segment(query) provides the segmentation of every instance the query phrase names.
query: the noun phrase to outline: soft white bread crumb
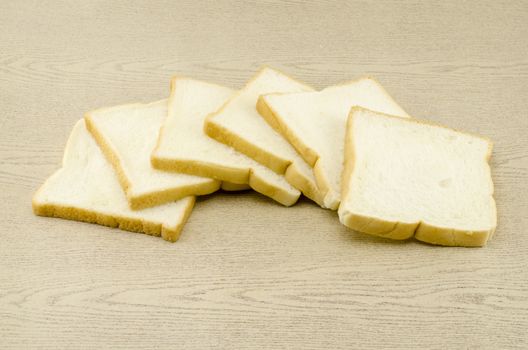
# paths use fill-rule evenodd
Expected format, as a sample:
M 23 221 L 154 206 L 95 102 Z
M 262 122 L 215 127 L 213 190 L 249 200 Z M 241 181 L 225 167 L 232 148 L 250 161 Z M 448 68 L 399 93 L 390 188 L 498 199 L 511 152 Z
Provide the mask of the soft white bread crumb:
M 347 126 L 345 150 L 345 166 L 342 179 L 343 187 L 342 200 L 339 210 L 340 222 L 355 230 L 394 239 L 406 239 L 414 236 L 419 240 L 433 244 L 453 246 L 483 246 L 494 232 L 496 225 L 496 209 L 493 197 L 493 185 L 488 163 L 492 145 L 488 140 L 432 124 L 380 114 L 363 108 L 353 107 Z
M 205 123 L 205 130 L 208 135 L 218 141 L 226 144 L 245 154 L 278 173 L 285 175 L 287 181 L 302 192 L 306 196 L 322 206 L 323 202 L 323 196 L 316 184 L 312 168 L 306 163 L 289 143 L 274 129 L 275 125 L 267 123 L 257 112 L 256 105 L 259 95 L 274 92 L 290 92 L 313 91 L 313 89 L 293 79 L 282 73 L 265 66 L 248 82 L 244 88 L 235 95 L 219 110 L 208 117 Z
M 79 120 L 73 129 L 66 146 L 63 158 L 62 167 L 49 177 L 33 197 L 33 209 L 36 215 L 56 217 L 94 223 L 157 236 L 161 235 L 166 240 L 176 242 L 194 204 L 195 197 L 187 197 L 178 201 L 152 208 L 135 211 L 130 209 L 125 195 L 112 168 L 91 136 L 86 129 L 84 120 Z
M 222 86 L 185 78 L 173 78 L 171 85 L 171 93 L 167 117 L 159 134 L 158 144 L 152 153 L 151 160 L 154 167 L 168 171 L 174 171 L 208 177 L 237 184 L 248 184 L 252 189 L 269 197 L 284 205 L 293 205 L 301 194 L 287 182 L 283 176 L 279 175 L 250 158 L 228 146 L 218 142 L 207 136 L 203 130 L 205 117 L 218 109 L 234 94 L 233 90 Z
M 122 186 L 126 193 L 131 208 L 135 210 L 151 207 L 170 202 L 192 195 L 203 195 L 211 193 L 220 188 L 220 182 L 210 178 L 181 174 L 164 172 L 153 168 L 150 161 L 150 155 L 156 144 L 159 130 L 167 114 L 167 100 L 145 104 L 130 104 L 100 109 L 87 113 L 85 117 L 87 127 L 118 174 Z
M 339 205 L 341 194 L 341 186 L 340 182 L 343 160 L 343 150 L 346 121 L 351 107 L 357 105 L 377 111 L 402 117 L 408 117 L 407 113 L 392 99 L 379 83 L 370 78 L 363 78 L 356 81 L 340 85 L 332 86 L 318 92 L 309 92 L 265 95 L 260 97 L 257 107 L 262 116 L 271 123 L 276 124 L 282 135 L 290 142 L 309 165 L 313 167 L 317 184 L 323 193 L 325 205 L 330 208 L 336 209 Z

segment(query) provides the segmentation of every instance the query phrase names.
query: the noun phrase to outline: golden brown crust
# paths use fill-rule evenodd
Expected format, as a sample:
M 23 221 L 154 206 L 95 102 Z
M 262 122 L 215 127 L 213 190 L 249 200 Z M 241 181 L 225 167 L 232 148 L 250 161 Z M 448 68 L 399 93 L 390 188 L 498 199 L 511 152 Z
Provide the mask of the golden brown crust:
M 300 196 L 300 192 L 294 193 L 290 193 L 281 190 L 268 183 L 265 178 L 262 178 L 257 175 L 250 169 L 249 185 L 256 191 L 265 195 L 266 196 L 271 198 L 285 206 L 291 206 L 295 204 Z
M 153 159 L 155 167 L 169 171 L 174 171 L 174 169 L 187 170 L 195 174 L 199 173 L 203 176 L 220 178 L 227 182 L 223 182 L 222 187 L 226 186 L 226 190 L 235 191 L 244 189 L 241 185 L 247 184 L 256 191 L 286 206 L 290 206 L 296 203 L 300 194 L 290 193 L 281 189 L 276 187 L 257 175 L 250 169 L 240 169 L 225 167 L 209 163 L 193 161 L 192 162 L 182 161 L 182 163 L 171 159 L 165 160 L 160 158 Z M 238 186 L 227 185 L 227 183 L 232 183 Z
M 165 158 L 155 154 L 158 147 L 163 129 L 162 129 L 158 138 L 158 144 L 154 150 L 151 162 L 154 168 L 166 171 L 172 171 L 212 178 L 240 186 L 234 186 L 226 185 L 227 190 L 236 190 L 243 189 L 240 185 L 247 184 L 256 191 L 275 200 L 281 204 L 288 206 L 293 205 L 298 199 L 301 194 L 290 193 L 274 186 L 253 173 L 250 168 L 235 168 L 207 162 L 192 160 Z M 177 81 L 182 78 L 174 77 L 171 81 L 171 99 L 174 94 L 172 90 L 176 89 L 177 85 Z M 209 85 L 218 86 L 214 84 Z M 169 109 L 171 105 L 169 102 Z
M 319 157 L 318 153 L 308 145 L 306 145 L 284 121 L 280 114 L 270 106 L 266 100 L 266 96 L 281 95 L 288 95 L 288 93 L 272 93 L 259 96 L 259 99 L 257 103 L 257 110 L 266 121 L 272 125 L 276 125 L 275 129 L 281 133 L 297 151 L 310 166 L 314 167 Z M 311 92 L 320 92 L 327 89 L 352 84 L 367 79 L 376 82 L 386 97 L 396 104 L 396 102 L 392 97 L 380 83 L 377 79 L 369 76 L 366 76 L 355 79 L 339 83 L 328 87 L 322 90 Z
M 249 180 L 249 169 L 245 169 L 230 167 L 212 163 L 200 161 L 192 160 L 165 158 L 157 156 L 150 159 L 154 168 L 171 172 L 175 172 L 212 178 L 223 181 L 231 182 L 237 184 L 247 184 Z
M 265 150 L 255 146 L 247 140 L 225 128 L 214 120 L 215 116 L 223 112 L 230 102 L 245 91 L 242 89 L 224 103 L 220 109 L 206 117 L 204 124 L 204 132 L 210 137 L 239 151 L 281 175 L 284 175 L 287 181 L 293 186 L 298 189 L 308 198 L 312 200 L 322 207 L 324 207 L 324 197 L 317 186 L 304 176 L 300 170 L 289 160 L 278 156 Z M 247 87 L 260 76 L 268 67 L 263 65 L 257 73 L 246 84 Z M 273 118 L 268 119 L 264 119 L 280 134 L 279 125 L 274 122 Z M 303 85 L 312 91 L 313 88 L 278 70 L 274 70 Z M 257 102 L 257 108 L 260 98 Z
M 239 151 L 244 150 L 241 152 L 279 174 L 284 174 L 287 168 L 291 163 L 290 161 L 277 156 L 271 153 L 254 146 L 251 142 L 248 141 L 217 123 L 208 116 L 204 123 L 204 132 L 210 137 Z
M 111 227 L 118 227 L 124 230 L 143 233 L 151 235 L 160 236 L 169 241 L 174 242 L 178 239 L 181 231 L 192 211 L 195 201 L 195 197 L 188 197 L 181 220 L 175 227 L 170 227 L 166 226 L 161 223 L 156 223 L 138 218 L 133 218 L 116 215 L 111 215 L 87 209 L 68 206 L 50 202 L 39 202 L 38 199 L 42 191 L 47 187 L 50 180 L 60 173 L 67 166 L 69 146 L 73 142 L 74 132 L 72 132 L 69 137 L 63 157 L 61 168 L 53 173 L 35 193 L 32 199 L 32 207 L 35 214 L 41 216 L 54 217 L 78 221 L 93 223 Z M 86 121 L 81 120 L 84 125 L 86 125 Z
M 262 95 L 257 102 L 257 110 L 262 117 L 278 132 L 287 140 L 307 163 L 312 166 L 315 180 L 315 184 L 313 184 L 307 179 L 295 168 L 295 164 L 291 163 L 287 168 L 285 174 L 287 180 L 291 184 L 302 191 L 305 196 L 311 199 L 319 205 L 324 208 L 336 210 L 339 203 L 325 203 L 325 195 L 329 190 L 329 184 L 318 163 L 319 158 L 316 153 L 302 142 L 281 119 L 276 117 L 276 113 L 266 102 Z
M 173 98 L 171 92 L 168 99 L 167 98 L 168 107 L 168 111 L 167 116 L 165 116 L 164 120 L 161 125 L 159 130 L 158 135 L 155 146 L 154 147 L 151 154 L 151 163 L 154 168 L 154 162 L 155 158 L 154 156 L 158 150 L 159 149 L 161 140 L 165 132 L 165 122 L 170 111 L 172 104 L 171 102 Z M 175 86 L 177 78 L 173 77 L 170 81 L 170 91 L 172 92 L 175 88 Z
M 178 188 L 174 188 L 141 194 L 127 195 L 130 208 L 133 210 L 139 210 L 154 207 L 172 202 L 191 196 L 198 196 L 210 194 L 217 191 L 220 187 L 220 181 L 198 185 L 178 186 Z
M 156 144 L 151 155 L 151 164 L 154 168 L 165 171 L 182 173 L 192 175 L 206 177 L 222 181 L 226 181 L 241 185 L 248 183 L 249 175 L 249 171 L 245 169 L 241 169 L 233 167 L 229 167 L 207 162 L 184 159 L 166 158 L 158 155 L 159 148 L 161 140 L 165 132 L 165 122 L 161 125 Z M 171 114 L 174 96 L 174 92 L 177 87 L 178 81 L 184 79 L 191 79 L 180 76 L 175 76 L 171 78 L 170 87 L 170 95 L 168 101 L 168 115 Z M 212 86 L 223 87 L 212 83 L 201 82 Z
M 331 202 L 333 201 L 328 194 L 331 193 L 330 186 L 330 182 L 327 178 L 325 173 L 323 170 L 322 162 L 319 158 L 315 164 L 313 168 L 314 177 L 317 186 L 321 192 L 325 202 L 325 205 L 330 209 L 335 210 L 339 207 L 340 199 L 336 202 Z
M 416 228 L 419 223 L 405 223 L 382 220 L 378 218 L 365 216 L 353 213 L 341 212 L 340 215 L 340 220 L 342 224 L 356 231 L 366 233 L 373 235 L 396 240 L 404 240 L 412 237 Z
M 287 181 L 293 186 L 298 189 L 307 197 L 311 199 L 319 205 L 323 207 L 322 197 L 318 188 L 311 184 L 310 182 L 291 162 L 275 156 L 258 148 L 219 125 L 206 119 L 204 126 L 206 134 L 216 140 L 222 143 L 230 146 L 237 150 L 241 147 L 247 149 L 244 153 L 265 166 L 268 164 L 275 164 L 276 168 L 269 168 L 279 174 L 284 175 Z M 230 178 L 226 178 L 226 181 L 236 182 Z M 280 158 L 281 164 L 278 161 Z
M 470 231 L 434 226 L 422 221 L 407 223 L 389 221 L 374 217 L 369 217 L 349 212 L 340 208 L 339 214 L 340 220 L 344 225 L 354 230 L 365 233 L 392 239 L 407 239 L 413 237 L 418 240 L 435 245 L 477 247 L 485 246 L 495 231 L 495 226 L 489 230 Z M 355 159 L 353 133 L 353 125 L 356 112 L 367 111 L 382 115 L 386 117 L 400 119 L 406 122 L 431 125 L 455 131 L 461 133 L 459 131 L 431 122 L 399 117 L 371 111 L 365 108 L 355 106 L 351 108 L 347 122 L 345 142 L 344 165 L 344 169 L 342 175 L 342 198 L 348 197 L 349 183 L 346 179 L 351 179 L 353 175 Z M 482 137 L 469 134 L 469 135 L 483 139 L 490 145 L 489 140 Z M 489 153 L 485 158 L 489 160 Z M 488 152 L 492 149 L 488 147 Z M 493 203 L 495 204 L 492 196 Z
M 438 227 L 421 222 L 417 229 L 414 233 L 414 237 L 418 240 L 428 243 L 437 245 L 450 246 L 480 247 L 485 246 L 487 242 L 491 237 L 495 229 L 476 231 L 469 231 Z
M 214 177 L 224 181 L 222 186 L 227 183 L 232 183 L 236 185 L 234 189 L 229 185 L 227 185 L 227 190 L 240 190 L 244 189 L 241 185 L 247 184 L 256 191 L 275 200 L 281 204 L 288 206 L 294 205 L 300 194 L 294 195 L 280 189 L 269 183 L 264 179 L 259 177 L 250 169 L 244 169 L 232 168 L 204 162 L 194 161 L 180 161 L 172 159 L 165 159 L 157 157 L 151 160 L 156 168 L 168 171 L 173 171 L 186 172 L 208 177 Z
M 353 174 L 355 163 L 355 152 L 353 134 L 354 115 L 355 107 L 353 107 L 350 112 L 348 117 L 346 126 L 344 151 L 343 170 L 341 176 L 341 198 L 347 198 L 349 190 L 349 183 L 348 179 L 351 179 Z
M 155 223 L 145 220 L 107 214 L 86 209 L 67 206 L 51 203 L 39 203 L 36 199 L 41 191 L 45 188 L 50 176 L 36 192 L 33 197 L 32 202 L 32 208 L 35 215 L 41 216 L 52 217 L 97 224 L 129 231 L 148 234 L 149 235 L 160 236 L 167 241 L 174 242 L 178 240 L 182 229 L 191 213 L 195 202 L 195 197 L 190 197 L 184 211 L 182 219 L 176 227 L 167 227 L 159 223 Z
M 124 105 L 99 109 L 95 111 L 86 113 L 84 117 L 87 130 L 91 133 L 102 152 L 117 174 L 119 182 L 125 193 L 131 210 L 139 210 L 164 204 L 184 198 L 188 196 L 206 195 L 217 191 L 221 185 L 219 181 L 212 181 L 201 184 L 192 184 L 185 186 L 177 186 L 179 187 L 139 194 L 133 193 L 132 184 L 126 175 L 118 153 L 107 140 L 97 127 L 93 119 L 92 114 L 98 111 L 102 111 L 114 108 L 122 108 Z M 125 106 L 146 106 L 141 104 L 131 104 Z M 159 103 L 164 100 L 160 100 L 146 105 Z
M 285 179 L 289 183 L 294 187 L 300 190 L 303 194 L 305 196 L 310 199 L 323 208 L 326 208 L 324 202 L 324 196 L 316 184 L 306 177 L 302 173 L 295 165 L 296 164 L 291 164 L 287 169 L 284 175 Z
M 131 186 L 130 182 L 123 171 L 123 167 L 117 153 L 101 134 L 95 126 L 92 118 L 89 111 L 89 113 L 86 113 L 84 117 L 86 128 L 92 135 L 99 146 L 102 152 L 114 169 L 117 175 L 120 184 L 128 198 L 128 191 Z
M 330 185 L 322 168 L 322 163 L 320 163 L 320 155 L 312 148 L 301 140 L 294 131 L 288 125 L 281 116 L 266 100 L 266 96 L 281 95 L 288 95 L 288 93 L 274 93 L 259 96 L 256 108 L 260 115 L 292 145 L 295 149 L 308 164 L 313 167 L 316 184 L 320 191 L 323 198 L 330 192 Z M 325 88 L 325 89 L 352 84 L 367 79 L 375 81 L 387 98 L 398 104 L 394 100 L 377 80 L 371 77 L 360 77 L 358 79 L 347 81 Z M 335 210 L 339 206 L 339 201 L 335 201 L 333 198 L 328 197 L 325 201 L 325 206 Z
M 256 110 L 267 123 L 269 125 L 276 131 L 280 133 L 282 132 L 282 127 L 278 122 L 275 116 L 275 114 L 271 107 L 267 105 L 265 101 L 263 99 L 263 95 L 260 95 L 257 100 L 256 106 Z
M 159 236 L 168 241 L 173 242 L 177 241 L 180 235 L 181 231 L 192 211 L 194 203 L 194 196 L 193 199 L 186 208 L 182 221 L 175 227 L 166 227 L 161 224 L 150 222 L 145 220 L 114 216 L 79 208 L 63 206 L 56 204 L 38 204 L 34 200 L 32 204 L 34 213 L 40 216 L 52 217 L 97 224 L 129 231 L 148 234 L 148 235 Z
M 314 167 L 316 162 L 319 157 L 317 153 L 307 145 L 304 144 L 295 134 L 273 108 L 266 102 L 265 95 L 260 95 L 256 106 L 257 110 L 262 117 L 291 144 L 300 155 L 310 166 Z M 281 95 L 279 94 L 268 94 L 271 95 Z

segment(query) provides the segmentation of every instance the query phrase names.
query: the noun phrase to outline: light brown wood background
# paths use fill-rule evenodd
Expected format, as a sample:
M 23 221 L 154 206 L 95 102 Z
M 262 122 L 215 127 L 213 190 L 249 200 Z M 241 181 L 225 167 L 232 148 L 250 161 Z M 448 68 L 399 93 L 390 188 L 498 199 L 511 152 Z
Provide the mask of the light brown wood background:
M 489 349 L 528 349 L 528 1 L 245 1 L 16 1 L 0 0 L 0 348 L 171 349 L 379 349 L 384 348 Z M 102 106 L 167 97 L 169 77 L 181 74 L 240 88 L 262 62 L 277 67 L 319 88 L 367 74 L 377 77 L 410 114 L 483 135 L 495 140 L 492 166 L 500 221 L 494 240 L 484 249 L 442 248 L 413 242 L 388 242 L 352 232 L 340 225 L 334 212 L 322 210 L 306 200 L 288 210 L 254 193 L 215 195 L 199 201 L 178 243 L 93 225 L 33 216 L 30 203 L 33 192 L 59 165 L 66 137 L 83 112 Z

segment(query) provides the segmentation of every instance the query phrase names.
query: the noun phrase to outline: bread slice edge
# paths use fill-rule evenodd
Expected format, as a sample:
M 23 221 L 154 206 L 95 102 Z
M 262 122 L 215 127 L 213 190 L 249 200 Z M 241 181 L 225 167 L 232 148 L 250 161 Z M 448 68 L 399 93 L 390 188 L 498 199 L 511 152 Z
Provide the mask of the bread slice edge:
M 35 199 L 36 194 L 32 201 L 32 206 L 34 214 L 40 216 L 51 217 L 97 224 L 132 232 L 142 233 L 155 236 L 160 236 L 165 240 L 171 242 L 175 242 L 179 239 L 181 232 L 187 221 L 192 211 L 195 201 L 195 197 L 189 197 L 184 210 L 182 219 L 175 227 L 168 227 L 162 224 L 140 219 L 129 218 L 121 216 L 105 214 L 100 212 L 75 207 L 49 203 L 40 203 Z M 45 184 L 40 187 L 43 188 Z

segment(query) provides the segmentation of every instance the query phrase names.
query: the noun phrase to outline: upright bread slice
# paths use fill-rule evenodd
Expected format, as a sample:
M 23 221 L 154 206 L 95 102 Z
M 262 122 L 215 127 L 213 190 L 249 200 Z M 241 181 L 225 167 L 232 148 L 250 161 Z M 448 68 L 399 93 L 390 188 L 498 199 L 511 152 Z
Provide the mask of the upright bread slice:
M 256 105 L 259 95 L 274 92 L 299 92 L 314 91 L 309 87 L 296 81 L 284 74 L 270 68 L 264 67 L 257 74 L 240 92 L 235 95 L 219 110 L 208 117 L 205 123 L 205 132 L 211 137 L 234 148 L 280 174 L 284 174 L 288 182 L 298 189 L 306 196 L 322 206 L 323 202 L 322 194 L 317 187 L 311 167 L 304 161 L 290 144 L 270 125 L 260 117 L 256 110 Z
M 151 160 L 154 167 L 168 171 L 174 171 L 208 177 L 237 184 L 247 184 L 256 191 L 269 197 L 286 206 L 292 205 L 296 202 L 300 195 L 299 191 L 292 187 L 283 177 L 233 149 L 210 138 L 203 131 L 203 124 L 207 115 L 215 111 L 233 95 L 234 91 L 228 88 L 191 79 L 181 78 L 174 78 L 171 82 L 171 95 L 169 101 L 169 110 L 165 121 L 159 135 L 158 143 L 152 154 Z
M 345 225 L 358 231 L 394 239 L 406 239 L 412 237 L 428 243 L 450 246 L 484 246 L 496 228 L 496 209 L 493 197 L 493 185 L 488 162 L 493 145 L 488 140 L 439 126 L 408 119 L 404 119 L 374 112 L 354 106 L 351 112 L 347 127 L 346 136 L 342 202 L 338 210 L 340 221 Z
M 284 94 L 273 94 L 260 97 L 257 106 L 259 112 L 270 124 L 275 124 L 282 134 L 314 169 L 317 184 L 325 196 L 325 206 L 336 209 L 339 204 L 341 195 L 341 186 L 340 182 L 343 159 L 343 149 L 347 116 L 352 106 L 357 105 L 377 111 L 402 117 L 408 117 L 407 113 L 392 99 L 379 83 L 370 78 L 363 78 L 346 84 L 329 87 L 318 92 L 311 92 Z
M 110 164 L 86 129 L 84 120 L 80 120 L 76 124 L 70 136 L 65 149 L 61 168 L 49 177 L 33 197 L 33 209 L 36 215 L 54 217 L 100 224 L 125 230 L 161 236 L 166 240 L 174 242 L 179 238 L 180 232 L 190 214 L 195 201 L 195 197 L 187 197 L 178 201 L 153 208 L 136 211 L 129 209 L 127 199 Z
M 130 104 L 101 109 L 87 113 L 85 117 L 87 127 L 117 172 L 121 184 L 126 193 L 131 208 L 135 210 L 154 206 L 166 203 L 192 195 L 203 195 L 211 193 L 219 189 L 221 183 L 214 179 L 183 174 L 169 173 L 155 169 L 151 166 L 150 157 L 152 151 L 156 144 L 159 130 L 167 113 L 167 99 L 147 104 Z

